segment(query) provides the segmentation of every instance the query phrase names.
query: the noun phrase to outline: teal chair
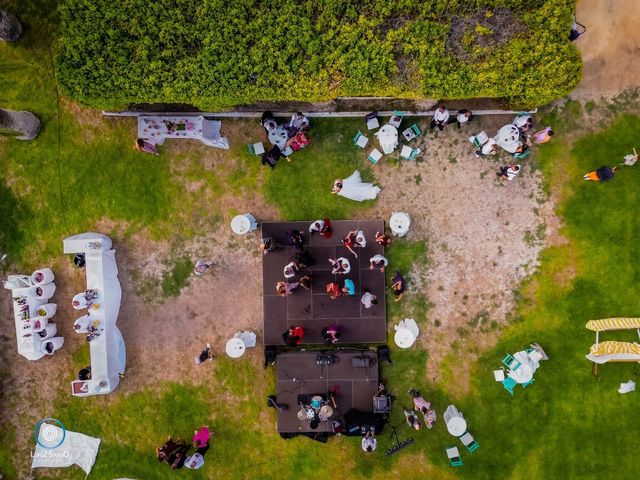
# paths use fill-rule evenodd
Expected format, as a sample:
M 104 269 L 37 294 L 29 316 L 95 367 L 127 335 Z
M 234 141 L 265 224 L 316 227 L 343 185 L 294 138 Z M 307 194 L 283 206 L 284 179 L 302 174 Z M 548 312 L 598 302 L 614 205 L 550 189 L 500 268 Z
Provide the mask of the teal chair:
M 503 359 L 502 358 L 502 363 L 508 368 L 511 370 L 517 370 L 520 366 L 521 365 L 512 355 L 508 354 L 507 353 Z
M 524 349 L 525 353 L 529 354 L 533 352 L 534 350 L 534 348 L 530 347 L 528 347 Z
M 448 455 L 449 462 L 452 467 L 458 467 L 463 465 L 458 448 L 456 447 L 451 447 L 446 449 L 447 457 Z
M 419 148 L 411 148 L 407 146 L 403 146 L 400 153 L 400 157 L 405 159 L 408 160 L 414 160 L 421 151 L 421 149 Z
M 479 447 L 478 443 L 477 443 L 473 437 L 469 432 L 465 432 L 460 438 L 461 441 L 466 448 L 471 453 L 478 449 Z
M 397 111 L 393 111 L 392 115 L 388 123 L 393 126 L 397 128 L 399 128 L 401 123 L 404 116 L 404 112 Z
M 515 380 L 510 377 L 507 376 L 501 383 L 502 383 L 504 388 L 513 396 L 514 394 L 513 390 L 517 383 Z
M 354 138 L 354 143 L 358 148 L 363 149 L 367 144 L 369 139 L 365 136 L 363 135 L 361 131 L 358 131 L 355 137 Z
M 422 132 L 420 130 L 417 124 L 413 124 L 413 125 L 402 132 L 403 135 L 407 141 L 410 141 L 421 135 Z
M 535 379 L 533 378 L 531 378 L 531 380 L 523 384 L 522 385 L 523 388 L 526 388 L 527 386 L 532 384 L 533 382 L 534 384 Z
M 513 158 L 517 160 L 522 160 L 528 157 L 532 152 L 531 148 L 529 148 L 524 151 L 519 153 L 513 154 Z
M 376 148 L 369 153 L 368 160 L 375 165 L 378 164 L 379 160 L 382 158 L 383 154 Z
M 264 147 L 261 141 L 257 143 L 247 145 L 248 150 L 250 155 L 261 155 L 266 152 L 265 151 Z

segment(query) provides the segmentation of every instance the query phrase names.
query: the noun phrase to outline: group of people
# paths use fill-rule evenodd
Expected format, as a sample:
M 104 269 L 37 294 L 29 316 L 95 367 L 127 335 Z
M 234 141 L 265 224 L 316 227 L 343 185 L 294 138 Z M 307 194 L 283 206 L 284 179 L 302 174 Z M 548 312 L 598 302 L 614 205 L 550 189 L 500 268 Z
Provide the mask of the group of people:
M 210 447 L 209 442 L 212 435 L 207 426 L 203 426 L 198 430 L 194 431 L 193 441 L 192 445 L 195 451 L 192 455 L 187 455 L 191 447 L 183 440 L 178 438 L 174 440 L 170 435 L 164 444 L 156 448 L 156 456 L 159 462 L 165 462 L 170 465 L 172 469 L 179 469 L 183 467 L 190 469 L 198 469 L 204 465 L 204 457 Z
M 262 154 L 261 161 L 262 165 L 267 165 L 274 169 L 279 159 L 284 157 L 287 161 L 291 161 L 290 156 L 293 152 L 302 149 L 311 142 L 308 133 L 310 123 L 308 119 L 302 112 L 295 112 L 288 123 L 279 125 L 272 112 L 267 111 L 262 114 L 261 124 L 265 130 L 273 146 Z
M 423 398 L 419 391 L 411 388 L 408 393 L 411 395 L 413 402 L 413 409 L 402 408 L 405 416 L 405 419 L 409 427 L 419 431 L 424 426 L 418 417 L 417 412 L 422 413 L 424 424 L 428 429 L 432 428 L 436 420 L 436 414 L 435 410 L 431 409 L 431 404 Z

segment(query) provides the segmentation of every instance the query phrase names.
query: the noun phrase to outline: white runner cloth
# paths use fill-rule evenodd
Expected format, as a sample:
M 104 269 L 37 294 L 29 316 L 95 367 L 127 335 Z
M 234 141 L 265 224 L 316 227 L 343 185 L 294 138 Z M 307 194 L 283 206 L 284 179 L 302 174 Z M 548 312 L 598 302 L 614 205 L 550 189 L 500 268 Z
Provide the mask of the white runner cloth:
M 371 183 L 365 183 L 363 182 L 359 171 L 354 171 L 354 173 L 342 181 L 342 189 L 337 194 L 346 198 L 356 201 L 372 200 L 375 199 L 380 191 L 381 188 Z
M 57 468 L 70 466 L 76 464 L 85 471 L 88 476 L 95 462 L 101 440 L 97 438 L 74 432 L 66 431 L 63 443 L 55 448 L 45 448 L 38 444 L 33 455 L 32 468 L 51 467 Z M 63 431 L 60 427 L 42 422 L 38 435 L 39 442 L 46 446 L 50 441 L 46 440 L 53 438 L 52 446 L 55 446 L 59 442 L 63 435 Z
M 173 138 L 196 139 L 209 146 L 226 149 L 230 148 L 226 138 L 220 135 L 221 122 L 205 120 L 203 116 L 138 116 L 138 138 L 144 139 L 153 144 L 163 144 L 166 138 Z M 171 129 L 169 128 L 171 124 L 176 125 Z

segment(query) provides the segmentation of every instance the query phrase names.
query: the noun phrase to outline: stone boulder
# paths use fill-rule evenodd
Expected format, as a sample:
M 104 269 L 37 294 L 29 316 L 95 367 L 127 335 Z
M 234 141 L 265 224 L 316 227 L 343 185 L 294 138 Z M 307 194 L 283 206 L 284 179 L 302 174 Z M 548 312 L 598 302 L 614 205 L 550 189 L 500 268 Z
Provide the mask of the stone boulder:
M 38 135 L 40 128 L 40 120 L 32 113 L 24 111 L 16 111 L 4 109 L 0 109 L 0 130 L 9 131 L 10 134 L 15 134 L 17 139 L 22 140 L 32 140 Z
M 0 41 L 16 41 L 20 36 L 22 32 L 22 27 L 20 23 L 17 18 L 13 15 L 3 10 L 0 10 Z

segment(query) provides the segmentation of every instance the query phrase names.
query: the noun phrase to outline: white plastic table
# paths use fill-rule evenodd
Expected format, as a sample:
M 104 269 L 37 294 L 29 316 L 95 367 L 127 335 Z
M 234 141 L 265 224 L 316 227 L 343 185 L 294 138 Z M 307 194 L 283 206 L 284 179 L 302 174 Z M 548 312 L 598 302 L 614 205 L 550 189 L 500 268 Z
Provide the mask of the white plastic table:
M 284 151 L 288 137 L 287 132 L 283 125 L 279 125 L 277 128 L 269 132 L 268 135 L 269 140 L 273 145 L 277 145 L 280 149 Z
M 241 357 L 244 353 L 246 348 L 244 342 L 239 338 L 234 337 L 228 340 L 226 344 L 226 354 L 232 358 L 237 358 Z
M 397 328 L 394 336 L 394 340 L 397 345 L 401 348 L 408 348 L 412 346 L 415 342 L 416 338 L 410 330 L 406 328 Z
M 504 126 L 498 131 L 498 135 L 495 139 L 499 146 L 505 150 L 510 153 L 515 153 L 518 148 L 522 143 L 520 140 L 520 131 L 514 124 L 509 124 Z
M 394 151 L 398 144 L 398 132 L 397 128 L 389 124 L 384 124 L 375 134 L 378 138 L 381 148 L 385 154 L 389 154 Z
M 509 370 L 508 376 L 520 384 L 528 383 L 533 377 L 534 371 L 538 368 L 539 364 L 538 362 L 533 360 L 526 352 L 521 351 L 514 354 L 514 358 L 521 364 L 516 370 Z
M 391 230 L 394 235 L 402 237 L 408 232 L 410 225 L 410 218 L 408 214 L 403 212 L 394 212 L 391 217 L 389 223 Z
M 450 434 L 454 436 L 459 437 L 465 433 L 467 426 L 466 421 L 463 417 L 459 416 L 454 416 L 446 423 L 447 429 Z
M 245 215 L 237 215 L 232 219 L 231 224 L 231 228 L 233 232 L 239 235 L 243 235 L 247 233 L 251 230 L 251 222 L 249 218 Z

